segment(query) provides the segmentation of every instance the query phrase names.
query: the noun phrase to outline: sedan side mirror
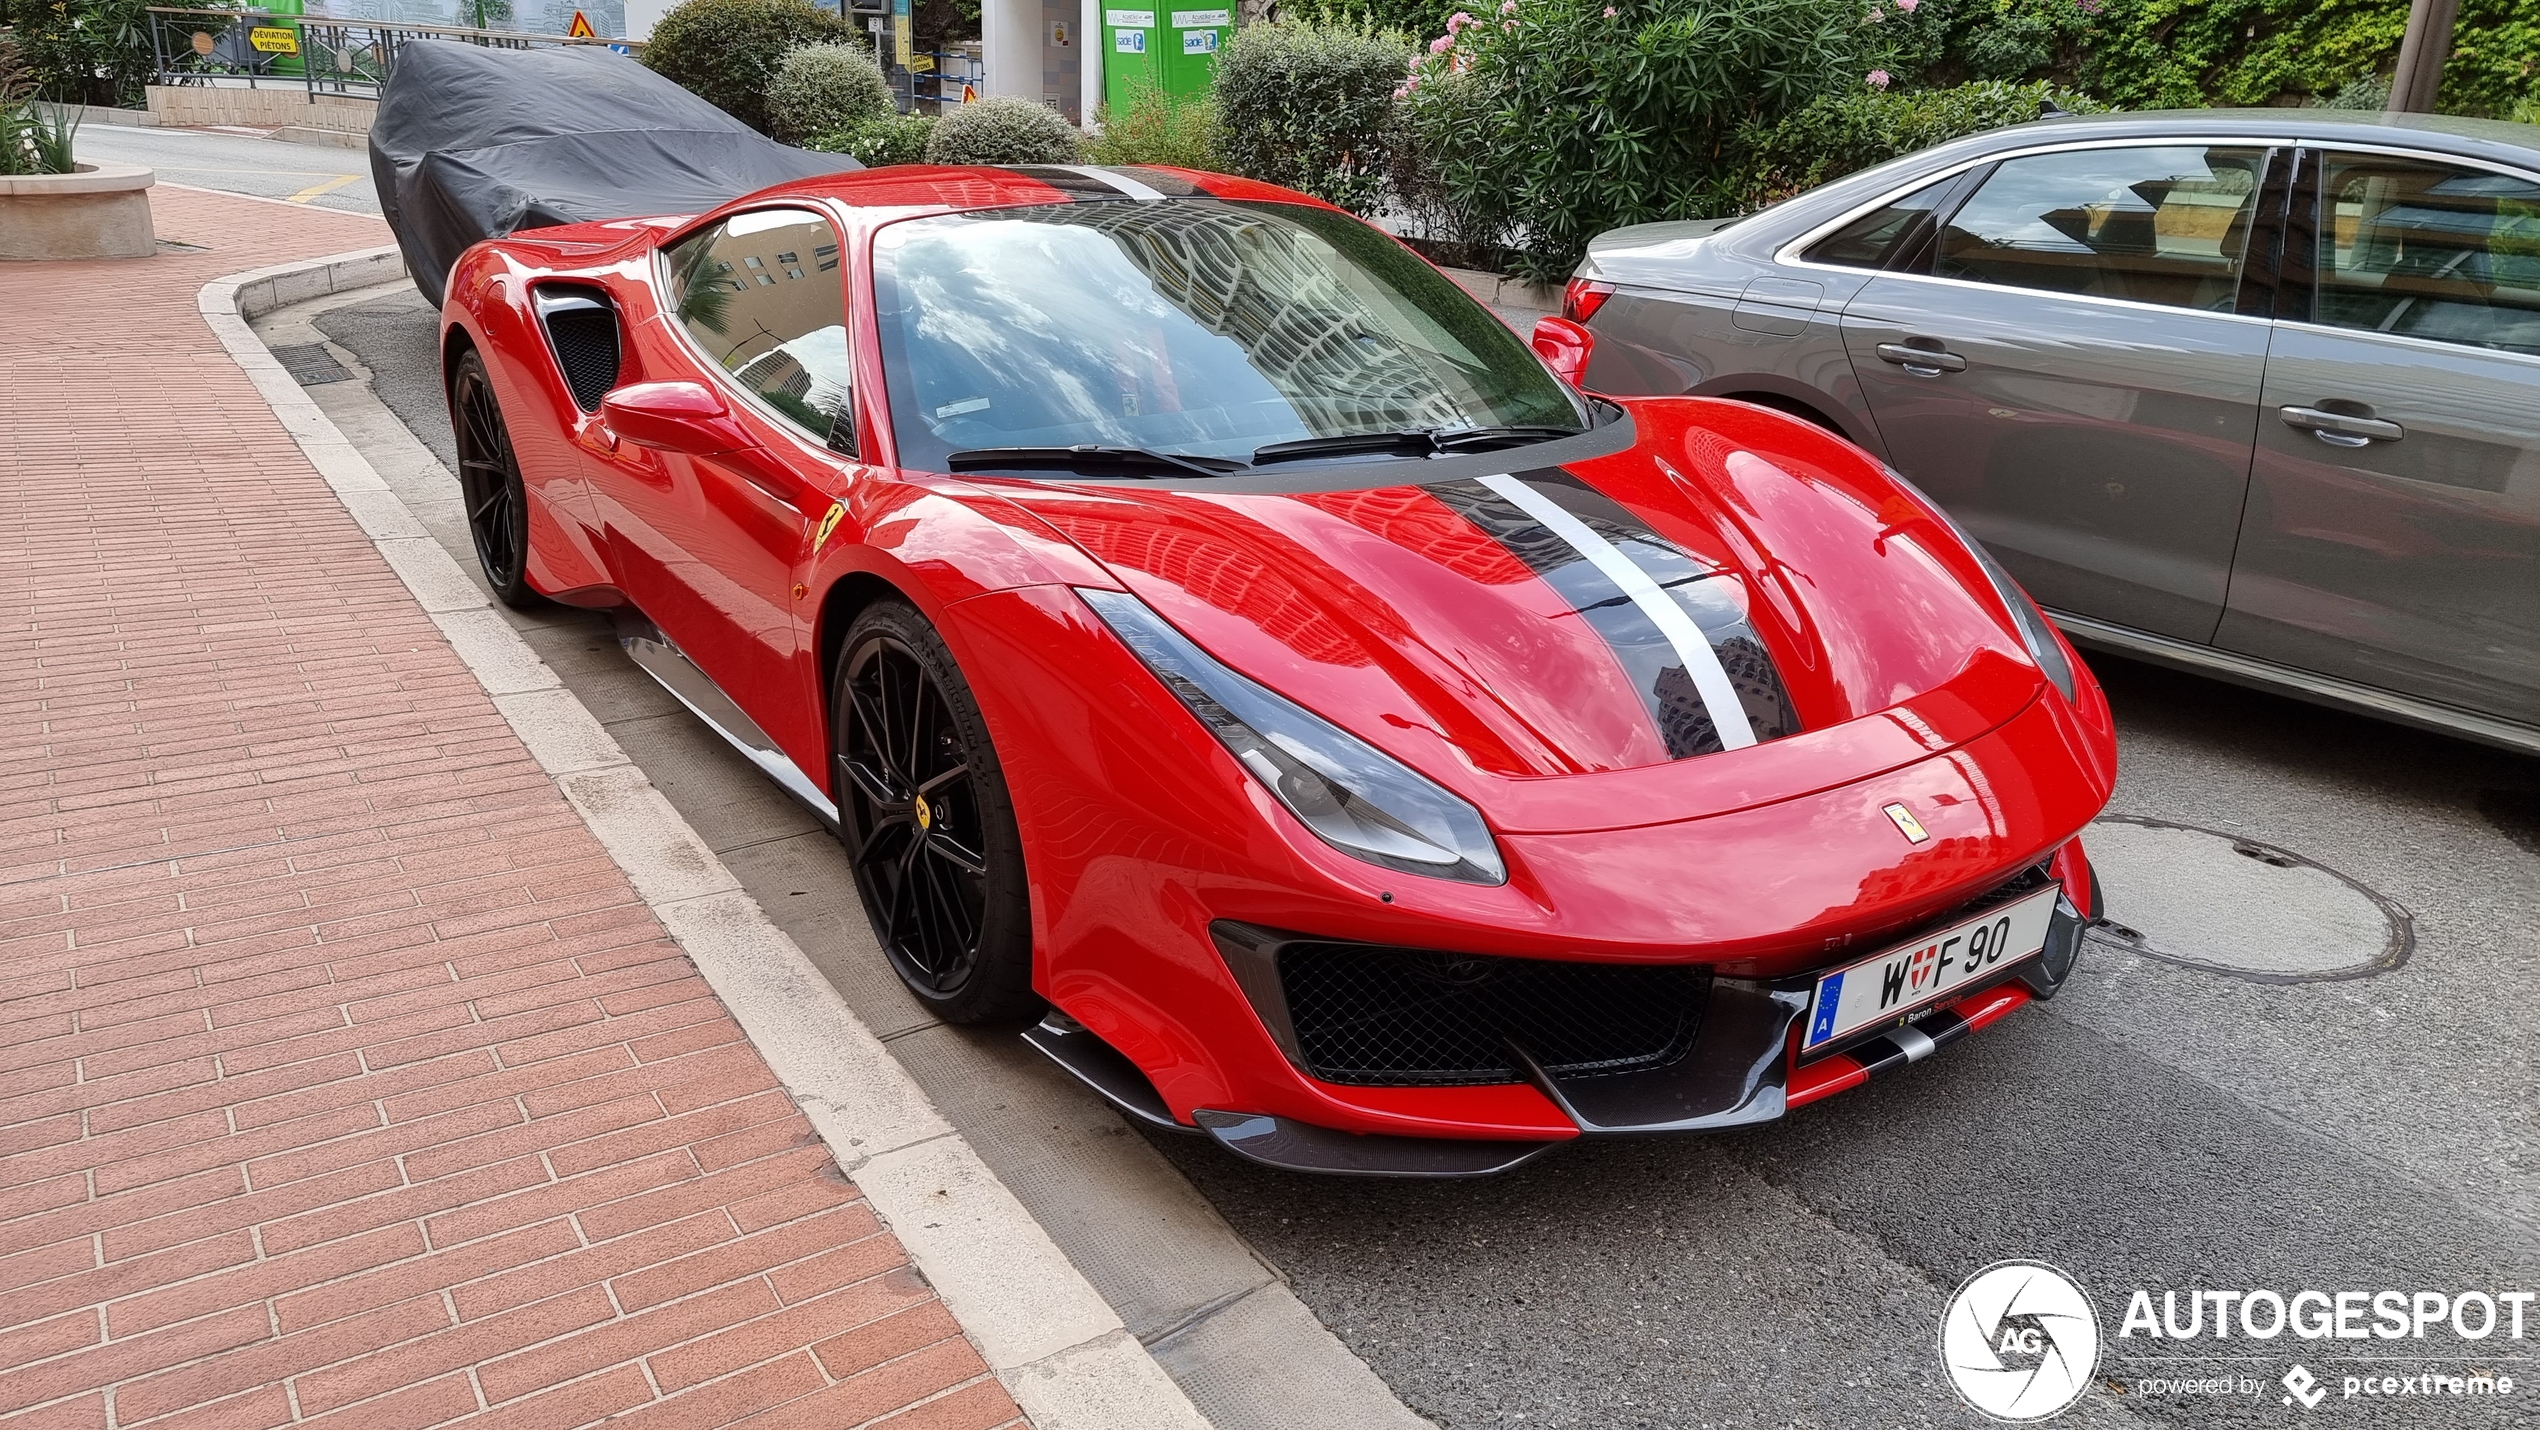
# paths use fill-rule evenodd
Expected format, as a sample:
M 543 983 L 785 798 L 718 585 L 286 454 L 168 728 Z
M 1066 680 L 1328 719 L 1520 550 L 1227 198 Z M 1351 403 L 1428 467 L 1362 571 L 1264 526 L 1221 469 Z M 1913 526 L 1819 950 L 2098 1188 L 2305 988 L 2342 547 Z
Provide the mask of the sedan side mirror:
M 1545 316 L 1539 320 L 1532 332 L 1530 345 L 1561 379 L 1574 387 L 1581 387 L 1595 342 L 1594 334 L 1581 324 L 1559 316 Z
M 732 418 L 724 401 L 709 387 L 693 381 L 658 381 L 632 384 L 612 390 L 602 400 L 601 413 L 606 425 L 624 441 L 648 448 L 700 456 L 736 450 L 753 444 L 747 430 Z

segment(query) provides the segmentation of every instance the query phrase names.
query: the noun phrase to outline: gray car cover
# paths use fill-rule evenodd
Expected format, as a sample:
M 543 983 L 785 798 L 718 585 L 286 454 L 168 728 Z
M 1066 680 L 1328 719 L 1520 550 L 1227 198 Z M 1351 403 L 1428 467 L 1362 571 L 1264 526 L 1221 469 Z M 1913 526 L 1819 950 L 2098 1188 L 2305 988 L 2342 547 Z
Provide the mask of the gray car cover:
M 862 168 L 855 159 L 781 146 L 628 57 L 596 45 L 504 50 L 454 41 L 418 41 L 401 47 L 383 89 L 368 142 L 379 202 L 420 291 L 437 306 L 456 258 L 475 241 L 542 226 L 653 215 L 697 213 L 778 182 Z

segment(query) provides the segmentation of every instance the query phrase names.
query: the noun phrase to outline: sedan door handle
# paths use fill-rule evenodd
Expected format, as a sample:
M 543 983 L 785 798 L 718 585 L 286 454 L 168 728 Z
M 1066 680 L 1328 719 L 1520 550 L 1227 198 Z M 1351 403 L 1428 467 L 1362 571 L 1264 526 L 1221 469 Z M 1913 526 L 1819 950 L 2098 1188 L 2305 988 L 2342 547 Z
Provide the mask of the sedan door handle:
M 1880 343 L 1874 350 L 1883 361 L 1902 366 L 1918 375 L 1933 376 L 1964 371 L 1967 366 L 1966 360 L 1959 355 L 1934 348 L 1925 348 L 1902 343 Z
M 2279 409 L 2279 416 L 2289 426 L 2310 431 L 2322 441 L 2342 447 L 2361 448 L 2375 441 L 2399 441 L 2405 436 L 2405 429 L 2398 423 L 2362 416 L 2302 406 L 2286 406 Z

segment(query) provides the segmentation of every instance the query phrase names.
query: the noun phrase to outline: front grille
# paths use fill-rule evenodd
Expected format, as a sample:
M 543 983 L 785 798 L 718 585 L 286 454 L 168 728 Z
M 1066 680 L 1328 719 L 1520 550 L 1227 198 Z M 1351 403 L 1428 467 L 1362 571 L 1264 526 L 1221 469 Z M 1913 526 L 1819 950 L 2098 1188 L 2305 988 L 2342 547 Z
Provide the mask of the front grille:
M 2003 883 L 1979 895 L 1958 909 L 1941 917 L 1938 923 L 1958 922 L 1986 909 L 2013 902 L 2038 890 L 2051 881 L 2050 863 L 2041 863 L 2022 870 Z
M 1279 949 L 1278 970 L 1299 1051 L 1309 1073 L 1326 1082 L 1359 1085 L 1467 1085 L 1517 1082 L 1524 1078 L 1509 1047 L 1518 1044 L 1551 1073 L 1571 1078 L 1666 1067 L 1682 1058 L 1695 1041 L 1710 981 L 1707 969 L 1683 966 L 1637 966 L 1478 956 L 1367 945 L 1300 942 Z

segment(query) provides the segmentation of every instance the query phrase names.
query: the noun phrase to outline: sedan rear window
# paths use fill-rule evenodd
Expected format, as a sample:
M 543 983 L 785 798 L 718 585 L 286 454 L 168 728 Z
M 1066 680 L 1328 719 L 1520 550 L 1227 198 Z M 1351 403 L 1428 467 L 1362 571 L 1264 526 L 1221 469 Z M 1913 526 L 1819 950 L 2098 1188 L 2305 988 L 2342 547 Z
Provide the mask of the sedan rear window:
M 1934 271 L 1938 277 L 2208 311 L 2232 311 L 2267 151 L 2262 147 L 2164 145 L 2055 152 L 2005 160 L 1950 220 L 1939 241 Z
M 941 470 L 952 452 L 1095 445 L 1244 462 L 1266 445 L 1362 433 L 1516 427 L 1577 431 L 1588 424 L 1580 402 L 1502 321 L 1418 257 L 1347 215 L 1298 205 L 1179 199 L 1161 202 L 1100 201 L 941 215 L 889 224 L 875 236 L 875 301 L 900 465 Z

